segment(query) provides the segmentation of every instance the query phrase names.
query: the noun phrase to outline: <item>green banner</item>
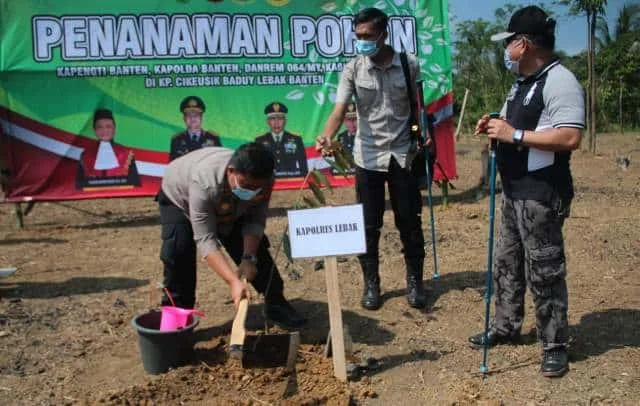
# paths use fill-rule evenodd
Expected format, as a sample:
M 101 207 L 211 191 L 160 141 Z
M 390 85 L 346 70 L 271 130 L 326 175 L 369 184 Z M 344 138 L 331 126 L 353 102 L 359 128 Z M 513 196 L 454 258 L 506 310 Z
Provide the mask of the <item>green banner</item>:
M 389 15 L 389 43 L 398 51 L 405 50 L 418 56 L 425 85 L 425 99 L 428 104 L 451 92 L 451 65 L 448 32 L 447 0 L 356 0 L 339 1 L 317 0 L 161 0 L 96 2 L 75 0 L 55 1 L 23 0 L 0 0 L 0 107 L 5 113 L 0 116 L 6 133 L 17 131 L 11 113 L 62 132 L 95 141 L 93 114 L 99 107 L 112 110 L 117 124 L 117 142 L 134 149 L 140 175 L 158 176 L 158 171 L 140 168 L 144 152 L 168 154 L 171 138 L 186 128 L 180 104 L 188 96 L 198 96 L 205 104 L 202 128 L 218 135 L 223 146 L 235 147 L 268 131 L 265 108 L 274 101 L 287 107 L 286 130 L 300 136 L 307 150 L 321 131 L 332 108 L 342 67 L 354 54 L 353 15 L 367 7 L 378 7 Z M 162 160 L 152 154 L 146 158 L 152 163 L 163 164 Z M 45 138 L 48 133 L 26 128 Z M 71 151 L 65 156 L 75 159 Z

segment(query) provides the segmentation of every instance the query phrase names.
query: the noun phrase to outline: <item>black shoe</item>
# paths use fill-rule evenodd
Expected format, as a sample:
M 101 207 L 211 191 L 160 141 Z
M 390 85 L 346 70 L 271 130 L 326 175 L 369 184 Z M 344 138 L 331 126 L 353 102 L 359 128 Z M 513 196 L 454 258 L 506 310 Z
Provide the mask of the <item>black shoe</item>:
M 487 341 L 488 347 L 493 347 L 499 344 L 511 344 L 518 343 L 520 338 L 519 334 L 515 336 L 506 335 L 502 335 L 493 329 L 489 329 L 487 333 Z M 468 340 L 471 346 L 478 349 L 484 347 L 484 332 L 469 337 Z
M 541 366 L 541 374 L 546 377 L 560 377 L 568 371 L 568 355 L 565 347 L 557 347 L 549 350 L 545 350 Z
M 365 280 L 365 285 L 363 295 L 361 301 L 361 306 L 368 310 L 377 310 L 381 307 L 382 303 L 382 298 L 381 300 L 379 281 L 377 280 Z
M 266 306 L 266 314 L 267 318 L 284 328 L 296 328 L 305 324 L 308 321 L 292 307 L 287 300 L 283 298 L 267 299 Z

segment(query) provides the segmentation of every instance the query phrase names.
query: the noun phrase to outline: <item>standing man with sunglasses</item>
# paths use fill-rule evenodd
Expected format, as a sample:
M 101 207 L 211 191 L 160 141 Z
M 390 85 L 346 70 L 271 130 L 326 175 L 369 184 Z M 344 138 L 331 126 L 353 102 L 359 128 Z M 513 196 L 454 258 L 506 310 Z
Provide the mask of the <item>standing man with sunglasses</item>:
M 174 160 L 166 167 L 158 199 L 161 223 L 162 243 L 160 256 L 164 266 L 164 285 L 170 292 L 177 306 L 185 308 L 194 308 L 196 295 L 196 253 L 228 284 L 231 297 L 236 307 L 242 297 L 248 296 L 248 289 L 241 277 L 246 278 L 265 299 L 266 314 L 269 319 L 285 327 L 297 327 L 306 322 L 291 306 L 283 295 L 283 281 L 268 250 L 268 241 L 264 233 L 268 207 L 274 182 L 274 158 L 272 152 L 259 142 L 241 145 L 235 152 L 228 148 L 214 147 L 198 149 Z M 219 250 L 221 243 L 238 266 L 238 274 L 234 273 Z M 171 304 L 167 297 L 163 297 L 163 305 Z
M 340 128 L 351 101 L 355 97 L 357 116 L 357 131 L 353 147 L 353 155 L 355 163 L 356 191 L 357 201 L 363 205 L 365 227 L 366 253 L 359 256 L 364 278 L 364 291 L 361 304 L 365 309 L 376 310 L 382 305 L 379 270 L 379 241 L 385 207 L 385 183 L 388 187 L 396 225 L 400 233 L 406 267 L 407 301 L 411 307 L 422 308 L 427 304 L 423 286 L 423 273 L 425 252 L 421 218 L 421 197 L 417 178 L 412 175 L 410 168 L 416 155 L 416 142 L 410 135 L 411 111 L 409 94 L 416 94 L 416 89 L 409 91 L 402 66 L 401 55 L 385 42 L 388 36 L 387 26 L 388 16 L 377 8 L 368 8 L 361 11 L 355 16 L 353 24 L 356 38 L 356 50 L 359 55 L 353 59 L 344 67 L 339 84 L 334 108 L 321 135 L 316 139 L 316 149 L 329 155 L 332 145 L 332 138 Z M 408 82 L 414 85 L 419 74 L 418 60 L 412 55 L 406 55 L 409 74 Z
M 511 89 L 498 119 L 491 119 L 486 114 L 477 123 L 476 134 L 486 133 L 490 139 L 498 141 L 497 162 L 503 187 L 500 234 L 496 247 L 494 281 L 496 294 L 495 313 L 487 337 L 487 346 L 518 341 L 524 317 L 524 300 L 526 285 L 530 288 L 535 306 L 537 335 L 543 346 L 544 355 L 541 366 L 541 374 L 548 377 L 562 376 L 568 369 L 568 357 L 566 348 L 569 338 L 567 315 L 568 299 L 565 257 L 562 228 L 574 194 L 570 165 L 571 151 L 579 147 L 585 123 L 584 98 L 583 90 L 573 74 L 561 65 L 553 53 L 555 42 L 555 23 L 541 8 L 529 6 L 515 12 L 510 20 L 507 31 L 493 36 L 494 41 L 505 41 L 504 61 L 506 68 L 518 77 Z M 469 337 L 470 344 L 481 349 L 484 344 L 484 333 Z

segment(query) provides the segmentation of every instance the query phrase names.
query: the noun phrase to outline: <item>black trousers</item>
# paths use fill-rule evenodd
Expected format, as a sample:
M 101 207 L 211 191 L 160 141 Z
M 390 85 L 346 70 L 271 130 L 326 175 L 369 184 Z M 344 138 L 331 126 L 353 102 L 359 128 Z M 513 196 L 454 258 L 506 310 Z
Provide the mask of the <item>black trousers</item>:
M 160 257 L 164 265 L 164 285 L 169 291 L 178 307 L 193 308 L 195 304 L 196 280 L 196 258 L 197 252 L 190 221 L 182 210 L 173 204 L 161 191 L 157 197 L 160 213 L 162 243 Z M 272 297 L 282 297 L 283 291 L 283 281 L 268 249 L 269 245 L 267 237 L 263 236 L 258 249 L 257 256 L 258 260 L 256 277 L 252 284 L 259 293 L 264 294 L 267 300 Z M 236 264 L 240 263 L 244 247 L 244 240 L 242 232 L 243 219 L 239 218 L 234 224 L 232 231 L 229 235 L 219 235 L 220 240 Z M 168 298 L 163 296 L 162 305 L 170 304 Z
M 356 167 L 356 191 L 358 203 L 363 204 L 365 228 L 365 235 L 367 252 L 359 257 L 361 264 L 377 264 L 379 260 L 379 246 L 380 230 L 383 225 L 383 218 L 385 207 L 385 183 L 387 183 L 396 226 L 399 231 L 404 250 L 404 256 L 407 261 L 421 260 L 425 257 L 424 240 L 421 218 L 422 202 L 417 180 L 408 169 L 401 167 L 394 158 L 392 158 L 387 172 L 379 172 Z

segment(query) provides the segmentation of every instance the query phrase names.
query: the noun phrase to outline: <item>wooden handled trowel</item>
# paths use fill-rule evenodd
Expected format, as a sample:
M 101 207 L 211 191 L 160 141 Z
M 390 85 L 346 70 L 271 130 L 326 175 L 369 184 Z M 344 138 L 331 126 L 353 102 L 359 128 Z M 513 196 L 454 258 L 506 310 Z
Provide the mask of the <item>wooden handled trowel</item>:
M 231 359 L 240 360 L 243 368 L 269 368 L 285 366 L 288 371 L 294 370 L 300 340 L 298 332 L 270 334 L 266 332 L 262 334 L 247 334 L 245 325 L 249 306 L 249 299 L 245 297 L 240 300 L 232 326 L 229 348 L 229 355 Z M 237 266 L 222 245 L 218 245 L 225 259 L 233 271 L 237 273 Z M 242 282 L 247 282 L 245 277 Z

